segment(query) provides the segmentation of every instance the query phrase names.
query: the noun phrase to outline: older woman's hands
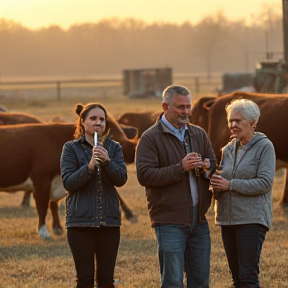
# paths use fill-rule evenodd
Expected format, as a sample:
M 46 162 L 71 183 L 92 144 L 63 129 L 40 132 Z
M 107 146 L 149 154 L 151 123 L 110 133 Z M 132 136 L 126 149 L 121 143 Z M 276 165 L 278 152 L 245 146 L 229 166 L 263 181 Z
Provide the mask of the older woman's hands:
M 230 181 L 222 177 L 221 175 L 213 174 L 210 180 L 210 185 L 212 185 L 214 191 L 218 191 L 216 192 L 223 191 L 228 191 L 230 186 Z

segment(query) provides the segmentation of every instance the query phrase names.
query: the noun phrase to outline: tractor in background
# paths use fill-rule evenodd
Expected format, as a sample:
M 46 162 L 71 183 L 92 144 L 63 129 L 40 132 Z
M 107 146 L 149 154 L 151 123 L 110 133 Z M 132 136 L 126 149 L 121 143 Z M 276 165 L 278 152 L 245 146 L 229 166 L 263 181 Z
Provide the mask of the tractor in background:
M 284 54 L 284 60 L 276 60 L 272 58 L 272 53 L 266 52 L 266 60 L 261 62 L 257 64 L 253 82 L 254 87 L 256 92 L 263 93 L 273 93 L 275 94 L 288 93 L 288 0 L 282 0 L 283 20 Z

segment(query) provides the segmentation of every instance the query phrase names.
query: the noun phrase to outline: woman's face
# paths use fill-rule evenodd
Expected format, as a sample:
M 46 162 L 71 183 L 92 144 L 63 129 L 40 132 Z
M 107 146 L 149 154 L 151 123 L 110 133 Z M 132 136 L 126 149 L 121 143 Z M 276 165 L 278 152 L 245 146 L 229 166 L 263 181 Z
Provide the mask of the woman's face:
M 85 135 L 88 136 L 93 137 L 95 131 L 96 132 L 97 132 L 99 136 L 102 136 L 105 130 L 106 126 L 106 120 L 105 113 L 101 108 L 97 107 L 92 109 L 87 113 L 87 115 L 84 121 L 82 119 L 82 123 L 85 129 Z
M 254 120 L 250 122 L 244 118 L 245 117 L 241 114 L 232 110 L 228 116 L 228 126 L 230 130 L 231 135 L 230 138 L 237 138 L 243 143 L 247 143 L 250 141 L 254 131 L 252 128 L 254 126 L 255 122 Z

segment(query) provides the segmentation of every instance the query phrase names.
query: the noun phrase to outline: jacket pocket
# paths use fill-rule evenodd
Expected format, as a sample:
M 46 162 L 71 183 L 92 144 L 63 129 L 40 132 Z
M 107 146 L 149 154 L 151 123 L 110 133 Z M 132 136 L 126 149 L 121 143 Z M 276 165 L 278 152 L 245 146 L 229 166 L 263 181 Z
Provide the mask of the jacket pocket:
M 72 204 L 74 208 L 73 213 L 76 218 L 89 217 L 93 218 L 93 206 L 90 198 L 82 192 L 83 193 L 77 193 L 74 198 L 75 203 Z
M 113 197 L 109 195 L 106 200 L 106 210 L 107 218 L 111 218 L 119 220 L 121 219 L 121 214 L 119 206 L 119 201 L 116 195 L 116 193 Z
M 165 205 L 165 193 L 164 193 L 156 188 L 153 189 L 153 193 L 151 190 L 152 190 L 150 187 L 148 190 L 147 188 L 146 194 L 148 202 L 150 202 L 153 207 L 161 207 Z

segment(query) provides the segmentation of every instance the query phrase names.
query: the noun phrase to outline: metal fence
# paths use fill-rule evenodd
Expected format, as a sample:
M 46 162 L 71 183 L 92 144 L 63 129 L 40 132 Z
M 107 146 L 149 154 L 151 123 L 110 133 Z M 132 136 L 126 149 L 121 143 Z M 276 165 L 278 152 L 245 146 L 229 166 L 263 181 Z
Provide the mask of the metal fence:
M 95 79 L 52 80 L 26 81 L 0 81 L 0 97 L 12 97 L 31 98 L 35 97 L 50 98 L 56 98 L 59 102 L 63 98 L 69 97 L 94 96 L 98 96 L 102 97 L 109 96 L 118 96 L 124 94 L 123 79 L 119 78 Z M 209 78 L 202 76 L 173 76 L 173 83 L 175 83 L 186 86 L 191 92 L 191 93 L 195 95 L 216 93 L 217 89 L 220 89 L 222 85 L 221 80 L 221 76 L 214 76 Z
M 191 92 L 193 94 L 197 96 L 205 94 L 214 94 L 222 88 L 222 75 L 217 75 L 209 77 L 209 78 L 205 76 L 201 75 L 197 76 L 193 75 L 194 76 L 184 76 L 174 77 L 174 83 L 176 83 L 184 86 L 188 88 Z

